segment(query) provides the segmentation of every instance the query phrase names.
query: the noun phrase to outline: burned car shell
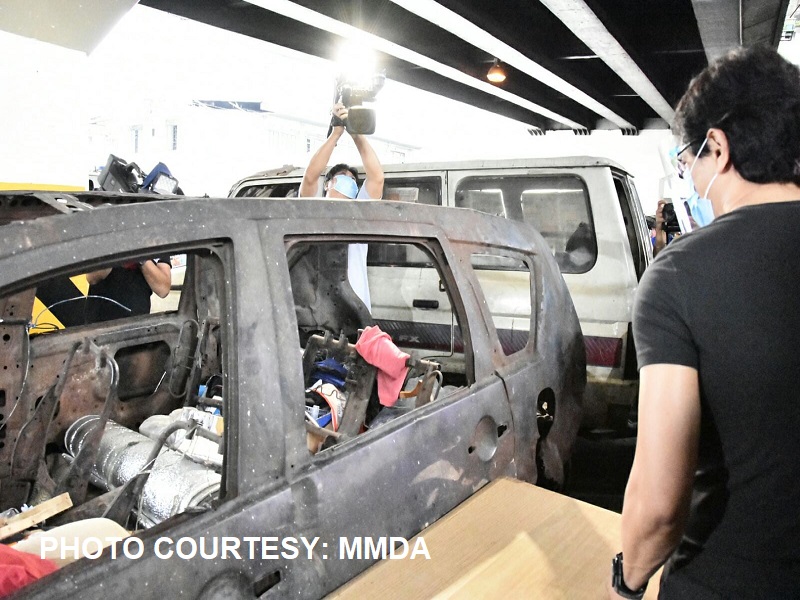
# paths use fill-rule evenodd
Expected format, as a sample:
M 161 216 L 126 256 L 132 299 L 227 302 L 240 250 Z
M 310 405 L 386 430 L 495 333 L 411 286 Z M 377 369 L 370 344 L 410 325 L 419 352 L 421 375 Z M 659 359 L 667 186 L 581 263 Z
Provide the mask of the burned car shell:
M 580 420 L 580 405 L 585 382 L 585 357 L 579 323 L 559 269 L 539 234 L 529 226 L 471 211 L 383 201 L 344 202 L 327 200 L 187 199 L 146 202 L 136 199 L 135 204 L 61 214 L 3 225 L 0 252 L 0 294 L 4 297 L 36 284 L 39 274 L 58 274 L 80 267 L 90 270 L 102 258 L 142 255 L 142 247 L 174 248 L 227 246 L 221 256 L 225 284 L 219 292 L 227 350 L 223 364 L 226 380 L 223 488 L 214 508 L 186 512 L 135 534 L 145 543 L 141 558 L 111 557 L 108 548 L 99 559 L 78 561 L 20 591 L 19 597 L 47 598 L 151 597 L 321 597 L 366 569 L 376 558 L 349 559 L 336 555 L 341 541 L 363 536 L 411 538 L 495 478 L 505 475 L 536 482 L 538 465 L 555 469 L 569 454 Z M 286 257 L 287 238 L 329 236 L 339 239 L 366 234 L 377 240 L 429 241 L 439 247 L 446 264 L 443 283 L 452 289 L 463 318 L 462 333 L 470 348 L 467 368 L 474 380 L 468 387 L 316 455 L 308 453 L 304 425 L 301 357 L 286 342 L 297 338 L 297 321 Z M 471 250 L 497 247 L 521 251 L 532 257 L 532 338 L 524 349 L 509 356 L 503 352 L 468 257 Z M 310 559 L 299 542 L 300 555 L 234 559 L 161 559 L 154 554 L 157 539 L 233 537 L 241 540 L 251 537 L 318 539 Z M 553 424 L 545 440 L 538 439 L 537 404 L 544 398 L 555 404 Z M 14 334 L 5 334 L 4 362 L 10 364 L 21 349 Z M 80 196 L 89 204 L 125 202 L 125 196 Z M 0 195 L 0 209 L 14 212 L 14 194 Z M 170 314 L 157 317 L 150 326 L 169 328 Z M 16 431 L 6 431 L 5 443 L 14 445 Z M 14 401 L 10 383 L 5 415 Z M 93 335 L 92 329 L 80 329 L 75 336 Z

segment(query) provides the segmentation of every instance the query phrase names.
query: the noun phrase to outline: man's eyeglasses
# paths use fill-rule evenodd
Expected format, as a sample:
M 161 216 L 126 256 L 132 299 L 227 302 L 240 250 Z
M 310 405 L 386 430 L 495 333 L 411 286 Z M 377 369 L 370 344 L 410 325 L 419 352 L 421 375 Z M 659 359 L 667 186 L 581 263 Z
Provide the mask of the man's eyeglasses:
M 691 141 L 680 147 L 676 147 L 673 155 L 677 172 L 679 178 L 683 179 L 684 173 L 688 170 L 688 166 L 680 160 L 681 154 L 700 141 L 700 139 L 696 139 Z
M 676 147 L 671 155 L 676 164 L 675 164 L 678 175 L 682 179 L 684 174 L 687 169 L 687 166 L 679 160 L 680 155 L 688 149 L 704 140 L 706 136 L 699 138 L 695 138 L 684 145 L 680 147 Z M 714 121 L 716 124 L 708 128 L 720 128 L 725 121 L 733 114 L 733 111 L 728 111 L 720 118 Z M 702 152 L 702 145 L 698 151 L 698 152 Z

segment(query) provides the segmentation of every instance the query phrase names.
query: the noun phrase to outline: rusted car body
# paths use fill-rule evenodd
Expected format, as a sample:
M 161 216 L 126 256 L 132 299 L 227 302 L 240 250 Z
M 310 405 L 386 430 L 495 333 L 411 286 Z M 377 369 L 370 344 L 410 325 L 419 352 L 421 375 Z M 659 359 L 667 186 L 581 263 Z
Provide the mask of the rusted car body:
M 46 525 L 105 515 L 134 531 L 146 549 L 141 557 L 111 556 L 79 560 L 21 590 L 20 597 L 42 598 L 321 597 L 367 568 L 377 557 L 337 557 L 341 540 L 411 538 L 497 476 L 559 483 L 579 425 L 586 370 L 580 326 L 559 268 L 540 235 L 529 226 L 469 210 L 380 201 L 225 199 L 151 199 L 137 196 L 89 193 L 77 195 L 0 193 L 0 351 L 0 511 L 69 492 L 75 506 Z M 95 269 L 167 254 L 185 256 L 185 273 L 175 307 L 95 324 L 79 321 L 86 292 L 65 298 L 61 284 Z M 352 350 L 361 329 L 376 324 L 391 335 L 418 377 L 418 398 L 382 419 L 370 415 L 377 369 Z M 154 546 L 159 539 L 248 538 L 319 539 L 312 553 L 300 546 L 299 556 L 263 554 L 241 558 L 158 558 Z M 307 418 L 309 371 L 323 356 L 334 357 L 347 367 L 346 405 L 337 433 L 322 429 Z M 204 433 L 222 461 L 161 445 L 181 427 L 199 436 L 199 422 L 185 423 L 187 414 L 205 404 L 219 409 L 222 434 Z M 369 244 L 371 311 L 366 308 L 347 281 L 348 245 Z M 485 297 L 486 286 L 502 286 L 509 277 L 529 281 L 530 301 L 512 306 Z M 391 316 L 380 313 L 385 294 L 393 294 Z M 407 312 L 399 315 L 397 297 L 407 298 Z M 310 451 L 313 434 L 326 441 Z M 145 424 L 161 418 L 155 434 Z

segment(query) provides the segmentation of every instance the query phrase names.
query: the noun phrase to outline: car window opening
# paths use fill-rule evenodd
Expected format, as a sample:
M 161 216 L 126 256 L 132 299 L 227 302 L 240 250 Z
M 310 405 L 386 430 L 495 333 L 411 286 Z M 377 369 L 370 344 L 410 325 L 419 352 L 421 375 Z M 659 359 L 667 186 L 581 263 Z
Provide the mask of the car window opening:
M 224 280 L 218 256 L 203 250 L 163 258 L 171 261 L 171 283 L 161 290 L 163 297 L 154 296 L 148 312 L 129 315 L 127 310 L 98 322 L 87 322 L 88 286 L 83 273 L 53 277 L 0 300 L 7 351 L 15 354 L 18 376 L 5 390 L 6 404 L 13 404 L 0 423 L 0 457 L 11 469 L 2 479 L 3 510 L 24 505 L 36 506 L 63 500 L 71 507 L 47 518 L 49 534 L 63 527 L 88 527 L 81 535 L 92 535 L 94 524 L 108 528 L 124 537 L 162 522 L 184 511 L 204 511 L 216 505 L 223 493 L 225 387 L 222 303 L 219 298 Z M 128 268 L 120 262 L 112 262 L 100 268 Z M 138 269 L 147 257 L 127 261 Z M 124 295 L 115 299 L 123 307 L 128 300 Z M 6 318 L 13 314 L 15 319 L 10 327 Z M 38 543 L 32 535 L 24 543 Z
M 425 248 L 413 244 L 369 242 L 366 266 L 371 304 L 368 310 L 361 294 L 355 293 L 350 277 L 350 260 L 359 260 L 347 251 L 348 244 L 336 242 L 297 242 L 289 245 L 287 253 L 302 356 L 305 397 L 305 422 L 309 452 L 315 453 L 366 432 L 467 386 L 463 341 L 456 311 L 451 308 L 450 297 L 437 266 L 437 259 Z

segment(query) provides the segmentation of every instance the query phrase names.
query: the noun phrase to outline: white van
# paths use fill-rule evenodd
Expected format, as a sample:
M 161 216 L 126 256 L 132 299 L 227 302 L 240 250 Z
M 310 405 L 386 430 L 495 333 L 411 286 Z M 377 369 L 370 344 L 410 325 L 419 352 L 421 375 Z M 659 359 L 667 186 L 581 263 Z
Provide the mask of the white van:
M 634 295 L 643 272 L 652 260 L 652 248 L 646 223 L 631 175 L 617 164 L 604 158 L 586 157 L 553 158 L 385 165 L 385 199 L 470 208 L 533 224 L 543 236 L 556 258 L 570 292 L 582 326 L 586 349 L 588 385 L 584 402 L 583 427 L 627 430 L 638 391 L 638 376 L 631 327 Z M 245 178 L 234 185 L 229 195 L 237 197 L 295 197 L 304 169 L 286 166 Z M 513 344 L 516 336 L 508 335 L 508 343 Z

